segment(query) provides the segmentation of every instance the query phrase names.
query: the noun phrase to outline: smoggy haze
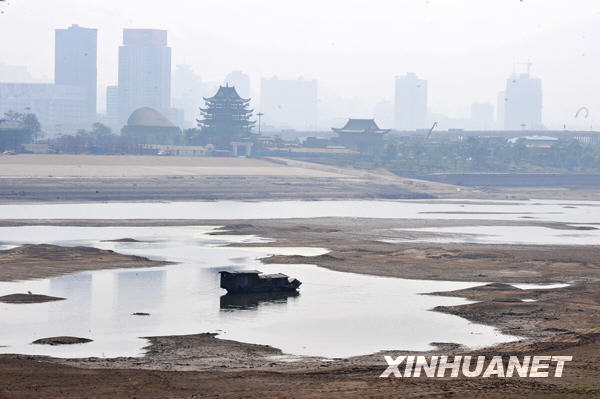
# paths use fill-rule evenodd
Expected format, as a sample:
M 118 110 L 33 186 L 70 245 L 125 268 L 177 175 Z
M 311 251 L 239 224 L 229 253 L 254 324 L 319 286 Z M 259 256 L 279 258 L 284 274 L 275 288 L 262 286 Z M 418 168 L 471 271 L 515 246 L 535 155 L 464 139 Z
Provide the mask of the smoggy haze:
M 383 99 L 393 100 L 394 76 L 413 71 L 429 82 L 429 106 L 432 111 L 466 117 L 473 102 L 490 102 L 496 105 L 496 97 L 518 62 L 531 61 L 531 74 L 542 79 L 544 99 L 544 123 L 550 128 L 578 125 L 573 116 L 578 107 L 587 106 L 600 127 L 600 80 L 597 76 L 600 60 L 597 39 L 600 35 L 600 5 L 597 1 L 523 0 L 478 1 L 474 0 L 384 1 L 283 1 L 205 0 L 200 2 L 143 0 L 56 0 L 12 0 L 0 4 L 0 64 L 26 65 L 33 76 L 52 81 L 54 64 L 54 29 L 67 27 L 75 23 L 82 26 L 98 28 L 98 80 L 100 97 L 98 111 L 103 113 L 105 85 L 116 83 L 118 46 L 122 43 L 122 28 L 155 28 L 169 30 L 169 44 L 173 51 L 173 69 L 178 64 L 191 64 L 204 81 L 221 81 L 230 70 L 239 69 L 251 75 L 252 95 L 257 97 L 261 77 L 297 78 L 318 79 L 321 102 L 327 96 L 374 98 L 368 105 Z M 373 109 L 370 105 L 358 116 L 369 116 Z M 588 120 L 580 126 L 590 128 Z

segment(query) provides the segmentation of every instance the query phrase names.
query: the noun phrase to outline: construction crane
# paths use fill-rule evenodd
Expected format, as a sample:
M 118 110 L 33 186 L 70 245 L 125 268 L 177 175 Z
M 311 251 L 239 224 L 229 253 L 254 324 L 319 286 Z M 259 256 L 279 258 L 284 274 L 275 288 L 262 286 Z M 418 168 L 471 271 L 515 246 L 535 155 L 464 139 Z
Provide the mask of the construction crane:
M 432 134 L 432 133 L 434 129 L 438 124 L 437 122 L 434 122 L 432 126 L 429 130 L 425 138 L 424 142 L 427 142 Z

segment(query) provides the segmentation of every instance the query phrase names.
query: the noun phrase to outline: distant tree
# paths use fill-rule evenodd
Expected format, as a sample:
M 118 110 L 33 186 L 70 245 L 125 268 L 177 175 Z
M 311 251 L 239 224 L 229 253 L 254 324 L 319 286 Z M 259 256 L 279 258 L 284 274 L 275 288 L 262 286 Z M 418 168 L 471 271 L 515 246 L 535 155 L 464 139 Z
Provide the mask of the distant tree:
M 35 114 L 29 113 L 21 113 L 13 111 L 9 111 L 4 114 L 3 119 L 11 123 L 14 123 L 21 127 L 27 136 L 27 141 L 32 141 L 41 138 L 42 136 L 41 124 L 39 122 Z
M 203 135 L 202 130 L 198 128 L 190 128 L 183 131 L 184 136 L 185 144 L 188 145 L 202 146 L 208 144 L 208 139 L 207 135 Z
M 468 156 L 472 158 L 473 165 L 476 170 L 485 170 L 487 166 L 487 162 L 490 151 L 487 144 L 480 138 L 473 137 L 469 137 L 466 141 L 465 146 L 466 152 Z
M 114 134 L 111 128 L 99 122 L 97 122 L 92 125 L 92 129 L 91 133 L 94 137 L 98 138 L 100 137 L 113 136 Z
M 28 131 L 32 138 L 32 139 L 36 140 L 42 137 L 43 135 L 41 128 L 41 125 L 38 120 L 35 114 L 28 113 L 23 116 L 22 121 L 22 125 L 26 131 Z

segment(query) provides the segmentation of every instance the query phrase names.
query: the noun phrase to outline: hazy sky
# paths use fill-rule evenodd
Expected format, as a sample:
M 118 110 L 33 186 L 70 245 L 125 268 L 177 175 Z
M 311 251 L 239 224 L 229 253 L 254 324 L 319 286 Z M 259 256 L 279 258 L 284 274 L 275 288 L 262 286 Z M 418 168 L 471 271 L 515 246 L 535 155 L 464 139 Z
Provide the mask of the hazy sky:
M 288 1 L 284 0 L 168 0 L 8 0 L 0 5 L 0 64 L 27 65 L 33 76 L 53 76 L 54 29 L 66 27 L 74 23 L 99 29 L 99 86 L 116 83 L 118 47 L 122 39 L 122 28 L 159 28 L 169 30 L 169 44 L 173 50 L 173 64 L 189 63 L 204 80 L 221 80 L 231 70 L 239 68 L 250 75 L 253 91 L 258 89 L 261 77 L 295 78 L 301 75 L 308 79 L 318 79 L 320 88 L 347 97 L 369 96 L 392 99 L 394 86 L 394 76 L 413 71 L 429 82 L 429 103 L 433 108 L 447 101 L 452 112 L 465 114 L 473 102 L 489 101 L 496 105 L 496 97 L 517 63 L 531 61 L 532 74 L 543 79 L 544 103 L 544 122 L 551 127 L 574 126 L 574 114 L 579 107 L 587 106 L 600 129 L 600 0 L 391 0 L 387 1 L 325 0 Z

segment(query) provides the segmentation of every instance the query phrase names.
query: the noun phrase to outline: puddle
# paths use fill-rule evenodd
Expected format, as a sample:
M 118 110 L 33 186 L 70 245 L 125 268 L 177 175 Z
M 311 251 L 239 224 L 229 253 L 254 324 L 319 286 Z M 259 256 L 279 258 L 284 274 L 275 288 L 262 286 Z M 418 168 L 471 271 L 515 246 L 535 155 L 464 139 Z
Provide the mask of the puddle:
M 570 284 L 555 283 L 553 284 L 528 284 L 522 283 L 524 284 L 509 284 L 517 288 L 525 290 L 542 289 L 552 289 L 568 287 Z

